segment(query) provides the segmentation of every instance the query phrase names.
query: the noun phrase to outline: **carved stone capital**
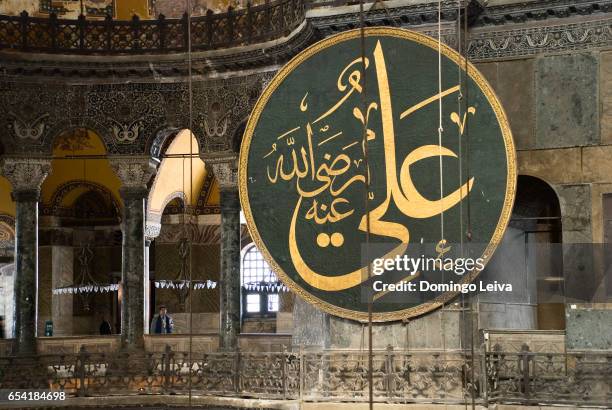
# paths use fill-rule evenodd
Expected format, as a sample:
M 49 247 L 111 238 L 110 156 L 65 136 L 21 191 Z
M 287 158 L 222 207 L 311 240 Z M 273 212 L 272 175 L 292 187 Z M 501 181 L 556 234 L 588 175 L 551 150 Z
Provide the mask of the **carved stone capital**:
M 151 241 L 158 237 L 160 235 L 161 229 L 161 223 L 159 223 L 147 221 L 145 225 L 145 240 Z
M 202 154 L 202 159 L 206 164 L 211 166 L 214 174 L 219 184 L 221 190 L 238 190 L 238 157 L 236 153 L 232 152 L 220 152 L 222 153 L 206 154 Z
M 44 158 L 27 158 L 7 157 L 2 160 L 1 165 L 2 175 L 8 179 L 11 184 L 13 189 L 12 196 L 15 201 L 37 201 L 39 196 L 42 183 L 51 171 L 51 160 Z
M 150 157 L 146 156 L 131 157 L 123 156 L 115 156 L 109 158 L 110 165 L 122 183 L 120 191 L 121 195 L 125 198 L 134 198 L 132 197 L 142 198 L 146 197 L 148 193 L 147 185 L 151 178 L 155 173 L 157 168 L 158 162 Z

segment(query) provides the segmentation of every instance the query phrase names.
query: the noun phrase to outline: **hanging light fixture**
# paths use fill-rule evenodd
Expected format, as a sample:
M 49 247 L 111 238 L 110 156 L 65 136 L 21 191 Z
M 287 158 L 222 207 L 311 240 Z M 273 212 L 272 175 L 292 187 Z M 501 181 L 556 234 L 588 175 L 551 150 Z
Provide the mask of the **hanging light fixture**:
M 188 259 L 190 250 L 189 241 L 186 237 L 182 237 L 178 243 L 178 253 L 181 260 L 181 265 L 176 279 L 172 280 L 155 280 L 154 284 L 156 288 L 165 289 L 172 289 L 177 291 L 179 302 L 183 307 L 190 289 L 197 290 L 202 290 L 215 289 L 217 285 L 217 281 L 207 280 L 190 280 L 188 273 Z
M 56 288 L 52 291 L 54 295 L 62 295 L 67 294 L 78 295 L 81 299 L 85 310 L 89 312 L 90 306 L 90 294 L 113 292 L 119 290 L 119 284 L 99 284 L 93 277 L 89 267 L 94 255 L 89 243 L 87 243 L 80 248 L 78 254 L 78 259 L 80 266 L 80 277 L 79 281 L 73 284 Z
M 184 309 L 187 298 L 191 290 L 210 290 L 216 288 L 218 282 L 211 280 L 192 280 L 189 265 L 189 258 L 191 250 L 191 240 L 189 239 L 188 226 L 191 226 L 193 231 L 195 223 L 191 217 L 194 213 L 189 210 L 191 207 L 186 204 L 187 196 L 185 192 L 182 215 L 182 236 L 177 245 L 180 259 L 180 268 L 176 279 L 172 280 L 155 280 L 154 284 L 156 288 L 165 289 L 171 289 L 176 291 L 180 307 Z M 190 198 L 193 197 L 192 176 L 193 175 L 192 164 L 193 159 L 190 152 L 189 160 L 190 162 Z M 183 157 L 183 183 L 182 181 L 183 191 L 185 188 L 185 166 Z M 190 212 L 190 219 L 188 223 L 186 220 L 186 214 Z M 191 130 L 190 132 L 190 138 L 192 138 Z
M 74 282 L 70 285 L 58 287 L 52 290 L 53 295 L 75 294 L 79 296 L 86 312 L 90 310 L 90 295 L 96 293 L 104 293 L 118 291 L 120 285 L 116 283 L 106 283 L 102 284 L 96 281 L 93 277 L 90 268 L 91 261 L 93 261 L 94 253 L 89 242 L 85 242 L 80 248 L 77 254 L 77 258 L 80 266 L 80 279 Z M 86 161 L 84 158 L 83 163 L 83 181 L 87 184 L 86 165 Z
M 258 282 L 250 282 L 243 285 L 244 289 L 248 291 L 265 291 L 266 293 L 270 293 L 275 294 L 283 292 L 288 292 L 289 288 L 282 283 L 283 282 L 277 280 L 273 282 L 262 281 Z

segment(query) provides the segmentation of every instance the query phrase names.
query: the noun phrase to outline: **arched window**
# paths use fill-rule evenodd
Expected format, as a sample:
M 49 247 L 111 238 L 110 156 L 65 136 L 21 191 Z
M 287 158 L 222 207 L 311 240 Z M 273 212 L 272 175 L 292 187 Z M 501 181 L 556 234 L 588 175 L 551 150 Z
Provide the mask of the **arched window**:
M 243 298 L 243 316 L 247 317 L 262 316 L 274 316 L 279 309 L 279 297 L 278 292 L 273 291 L 278 281 L 277 277 L 265 260 L 263 256 L 255 244 L 251 243 L 244 248 L 242 252 L 241 275 L 241 279 Z

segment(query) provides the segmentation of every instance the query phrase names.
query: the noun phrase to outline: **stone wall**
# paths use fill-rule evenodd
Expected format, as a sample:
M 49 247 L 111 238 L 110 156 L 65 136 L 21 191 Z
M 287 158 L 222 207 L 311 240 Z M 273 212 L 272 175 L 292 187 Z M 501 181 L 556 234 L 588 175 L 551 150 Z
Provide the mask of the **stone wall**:
M 579 306 L 566 308 L 567 324 L 567 350 L 612 350 L 612 304 L 597 307 Z
M 5 320 L 5 327 L 4 329 L 6 337 L 12 337 L 13 333 L 13 321 L 12 319 L 14 315 L 14 264 L 0 264 L 0 315 L 4 316 Z
M 188 264 L 191 268 L 191 275 L 194 280 L 208 280 L 219 281 L 220 259 L 220 248 L 218 244 L 193 244 L 192 249 L 192 258 Z M 177 244 L 161 243 L 155 245 L 155 269 L 154 274 L 156 280 L 175 280 L 178 276 L 182 263 L 178 254 Z M 219 288 L 211 289 L 195 290 L 192 302 L 192 311 L 196 313 L 210 313 L 219 312 Z M 189 305 L 187 301 L 184 308 L 180 306 L 178 295 L 175 290 L 167 289 L 155 289 L 155 302 L 157 306 L 165 304 L 171 314 L 186 313 Z M 158 311 L 156 306 L 153 311 Z
M 462 308 L 458 302 L 451 304 L 420 317 L 408 321 L 383 324 L 373 324 L 373 349 L 385 349 L 390 345 L 396 349 L 415 350 L 458 350 L 468 348 L 472 342 L 471 325 L 474 319 L 473 314 L 468 308 Z M 340 318 L 324 313 L 296 297 L 294 308 L 293 327 L 293 345 L 298 346 L 334 349 L 345 349 L 362 350 L 368 348 L 368 331 L 367 324 Z

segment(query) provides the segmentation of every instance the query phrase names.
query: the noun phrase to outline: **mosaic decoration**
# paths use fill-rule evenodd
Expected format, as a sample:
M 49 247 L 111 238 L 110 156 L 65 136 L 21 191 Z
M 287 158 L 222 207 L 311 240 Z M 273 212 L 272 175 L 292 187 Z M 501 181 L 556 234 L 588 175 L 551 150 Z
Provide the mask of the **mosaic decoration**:
M 54 13 L 60 16 L 79 14 L 81 13 L 81 4 L 82 6 L 84 15 L 92 17 L 105 17 L 109 15 L 114 18 L 114 0 L 39 0 L 39 12 L 43 14 L 49 14 Z

